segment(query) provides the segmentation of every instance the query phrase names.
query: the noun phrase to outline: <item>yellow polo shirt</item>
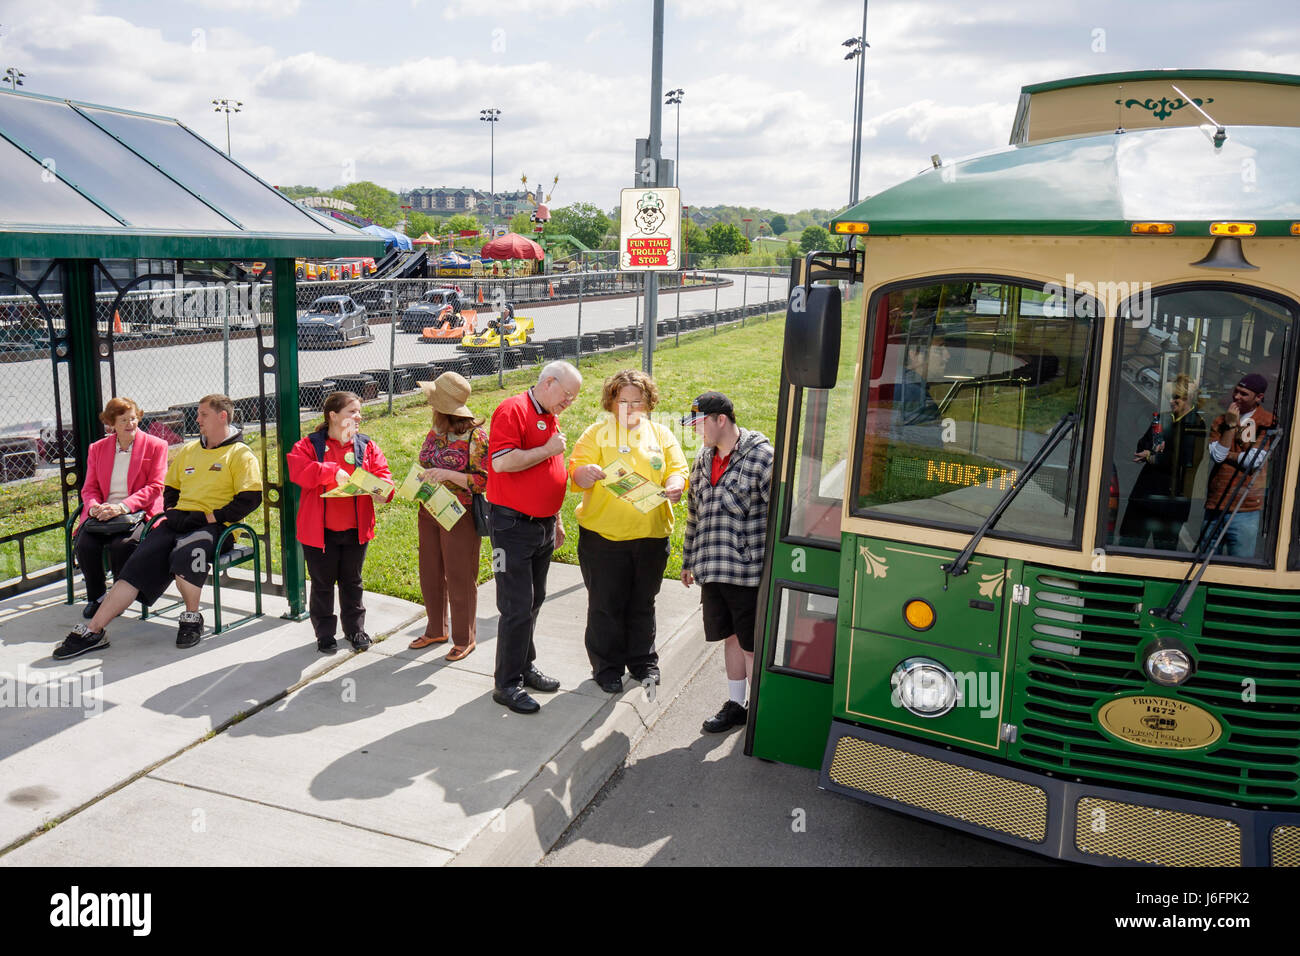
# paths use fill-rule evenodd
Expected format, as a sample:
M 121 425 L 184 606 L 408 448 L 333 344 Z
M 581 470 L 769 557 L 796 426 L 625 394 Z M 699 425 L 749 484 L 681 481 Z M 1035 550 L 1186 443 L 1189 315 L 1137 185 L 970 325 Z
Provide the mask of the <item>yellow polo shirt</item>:
M 240 492 L 262 490 L 262 478 L 258 461 L 251 449 L 236 437 L 213 449 L 205 449 L 199 439 L 184 445 L 171 461 L 165 479 L 165 485 L 180 490 L 180 497 L 176 506 L 177 510 L 210 513 L 228 504 Z
M 671 505 L 666 502 L 646 515 L 632 505 L 620 500 L 598 483 L 589 489 L 582 489 L 572 481 L 573 472 L 582 465 L 595 464 L 603 468 L 621 459 L 640 474 L 663 487 L 674 474 L 689 479 L 689 465 L 672 430 L 645 417 L 634 429 L 622 429 L 611 413 L 606 413 L 585 430 L 575 445 L 568 464 L 571 490 L 583 492 L 583 499 L 575 512 L 579 525 L 608 539 L 620 541 L 667 537 L 673 529 L 674 517 Z

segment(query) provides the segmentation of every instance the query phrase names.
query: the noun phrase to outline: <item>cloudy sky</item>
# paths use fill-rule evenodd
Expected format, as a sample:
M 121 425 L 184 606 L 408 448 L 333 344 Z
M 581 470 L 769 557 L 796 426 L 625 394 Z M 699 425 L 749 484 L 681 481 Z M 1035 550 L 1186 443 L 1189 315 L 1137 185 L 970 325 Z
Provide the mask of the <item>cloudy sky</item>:
M 632 176 L 634 139 L 649 132 L 651 0 L 323 0 L 0 0 L 0 65 L 24 70 L 29 91 L 173 116 L 221 147 L 225 144 L 224 116 L 212 112 L 212 97 L 241 99 L 245 109 L 230 122 L 234 156 L 273 184 L 336 185 L 350 178 L 373 180 L 390 188 L 463 185 L 488 189 L 489 137 L 479 109 L 501 108 L 495 148 L 497 190 L 560 176 L 552 206 L 587 200 L 609 209 Z M 1020 86 L 1068 76 L 1165 66 L 1300 72 L 1300 7 L 1292 0 L 1158 2 L 1154 0 L 870 0 L 862 192 L 870 193 L 925 168 L 932 152 L 952 159 L 1006 144 Z M 681 114 L 681 184 L 687 205 L 742 204 L 792 211 L 807 207 L 838 208 L 848 200 L 854 69 L 840 43 L 861 30 L 862 5 L 854 0 L 667 0 L 663 88 L 685 88 Z M 664 111 L 664 155 L 675 153 L 677 113 Z

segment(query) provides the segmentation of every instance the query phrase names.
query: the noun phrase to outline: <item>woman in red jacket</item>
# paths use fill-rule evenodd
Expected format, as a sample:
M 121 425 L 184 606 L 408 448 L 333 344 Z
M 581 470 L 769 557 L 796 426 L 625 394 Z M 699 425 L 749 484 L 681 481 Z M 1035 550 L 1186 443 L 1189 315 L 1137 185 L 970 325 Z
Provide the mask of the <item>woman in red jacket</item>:
M 82 617 L 93 618 L 106 589 L 102 552 L 107 548 L 111 567 L 116 577 L 138 543 L 133 528 L 114 534 L 95 533 L 86 525 L 89 518 L 105 523 L 124 516 L 140 516 L 136 525 L 161 511 L 163 483 L 168 462 L 168 446 L 164 440 L 139 430 L 140 409 L 132 399 L 113 397 L 99 416 L 102 423 L 113 430 L 113 434 L 94 442 L 88 450 L 86 476 L 81 495 L 82 507 L 81 522 L 75 537 L 75 551 L 86 585 L 88 602 Z
M 387 461 L 377 444 L 358 431 L 361 423 L 361 402 L 353 392 L 333 392 L 324 400 L 324 420 L 315 431 L 295 444 L 287 456 L 289 478 L 303 489 L 297 517 L 297 539 L 301 542 L 311 582 L 309 611 L 320 652 L 333 653 L 337 650 L 334 587 L 337 582 L 344 637 L 359 652 L 372 644 L 364 629 L 362 571 L 367 545 L 375 534 L 375 510 L 370 496 L 323 498 L 322 494 L 340 486 L 357 467 L 391 482 L 392 478 Z M 393 493 L 375 498 L 391 500 Z

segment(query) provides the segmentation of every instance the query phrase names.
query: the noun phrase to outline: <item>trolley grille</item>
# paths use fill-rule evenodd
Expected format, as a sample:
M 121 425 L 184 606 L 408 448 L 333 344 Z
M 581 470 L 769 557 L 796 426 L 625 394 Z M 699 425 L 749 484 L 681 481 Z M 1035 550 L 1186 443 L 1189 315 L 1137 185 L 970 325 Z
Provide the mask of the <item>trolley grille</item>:
M 1103 732 L 1092 716 L 1099 704 L 1118 695 L 1153 691 L 1141 670 L 1140 652 L 1151 641 L 1153 632 L 1140 626 L 1144 607 L 1152 606 L 1142 580 L 1026 568 L 1032 599 L 1020 630 L 1014 719 L 1021 730 L 1010 750 L 1011 758 L 1084 782 L 1117 782 L 1178 796 L 1201 795 L 1219 801 L 1259 806 L 1300 804 L 1300 595 L 1210 587 L 1204 589 L 1203 618 L 1198 629 L 1191 614 L 1185 643 L 1191 650 L 1198 668 L 1184 686 L 1160 693 L 1199 705 L 1215 714 L 1224 727 L 1219 741 L 1203 751 L 1135 750 Z

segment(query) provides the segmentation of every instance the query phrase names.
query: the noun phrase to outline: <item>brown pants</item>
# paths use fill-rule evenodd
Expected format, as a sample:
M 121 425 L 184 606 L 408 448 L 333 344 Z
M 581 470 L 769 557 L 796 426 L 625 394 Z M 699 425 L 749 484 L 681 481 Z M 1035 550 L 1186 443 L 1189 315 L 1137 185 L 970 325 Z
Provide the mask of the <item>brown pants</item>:
M 455 646 L 462 647 L 474 643 L 476 630 L 477 584 L 481 540 L 476 532 L 472 515 L 466 512 L 450 531 L 446 530 L 421 507 L 418 511 L 419 568 L 420 584 L 427 615 L 425 636 L 438 637 L 448 634 L 448 607 L 451 621 L 450 636 Z

